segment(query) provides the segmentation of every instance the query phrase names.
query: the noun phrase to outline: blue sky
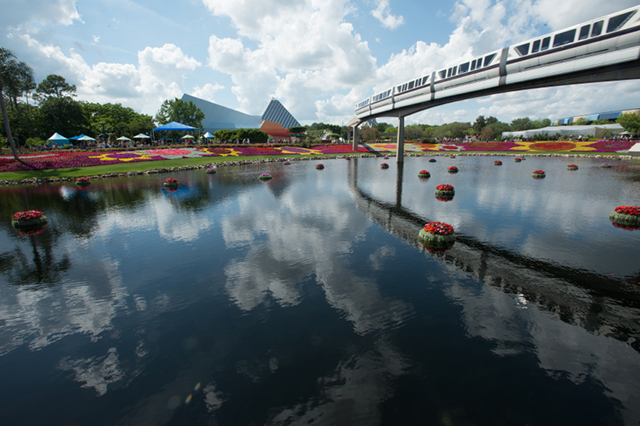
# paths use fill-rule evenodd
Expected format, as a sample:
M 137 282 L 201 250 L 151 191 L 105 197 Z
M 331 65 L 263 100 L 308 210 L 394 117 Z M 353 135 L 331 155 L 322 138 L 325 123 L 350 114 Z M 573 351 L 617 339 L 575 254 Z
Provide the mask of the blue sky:
M 59 74 L 78 87 L 78 100 L 119 103 L 154 116 L 163 100 L 189 94 L 252 114 L 261 114 L 272 96 L 280 100 L 301 123 L 320 121 L 342 125 L 354 117 L 354 104 L 376 92 L 430 71 L 539 35 L 638 4 L 638 0 L 563 0 L 463 0 L 459 1 L 355 0 L 185 0 L 177 2 L 136 0 L 14 0 L 3 5 L 1 43 L 33 68 L 37 83 L 49 74 Z M 455 121 L 474 121 L 478 115 L 492 115 L 505 122 L 522 117 L 553 118 L 638 107 L 639 81 L 629 81 L 544 89 L 492 96 L 439 107 L 407 117 L 406 122 L 436 124 Z

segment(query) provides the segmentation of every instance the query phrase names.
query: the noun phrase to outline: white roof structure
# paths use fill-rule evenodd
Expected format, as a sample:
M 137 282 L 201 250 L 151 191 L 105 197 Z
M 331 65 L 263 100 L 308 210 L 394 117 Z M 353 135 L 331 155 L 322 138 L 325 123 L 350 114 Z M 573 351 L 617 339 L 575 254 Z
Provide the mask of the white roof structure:
M 619 134 L 625 130 L 620 124 L 616 123 L 614 124 L 592 125 L 560 126 L 553 126 L 536 129 L 532 129 L 523 131 L 507 132 L 503 132 L 502 137 L 504 138 L 517 137 L 522 137 L 526 138 L 531 137 L 537 134 L 558 135 L 578 135 L 585 136 L 589 135 L 597 137 L 606 131 L 610 131 L 614 134 Z

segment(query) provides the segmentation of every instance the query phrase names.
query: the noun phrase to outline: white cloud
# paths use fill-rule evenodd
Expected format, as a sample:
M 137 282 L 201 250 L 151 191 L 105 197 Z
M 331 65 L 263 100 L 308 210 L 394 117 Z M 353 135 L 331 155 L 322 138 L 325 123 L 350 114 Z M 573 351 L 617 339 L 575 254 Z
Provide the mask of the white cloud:
M 76 7 L 76 0 L 15 0 L 8 2 L 4 2 L 2 6 L 2 12 L 0 15 L 0 27 L 7 28 L 19 25 L 27 25 L 39 27 L 49 24 L 54 25 L 72 25 L 74 21 L 82 22 L 81 17 Z
M 395 16 L 390 13 L 390 8 L 388 0 L 377 0 L 377 5 L 376 9 L 372 10 L 371 13 L 375 18 L 381 22 L 383 26 L 392 29 L 396 28 L 404 23 L 404 18 L 401 16 Z
M 225 87 L 219 84 L 212 85 L 211 83 L 206 83 L 203 87 L 195 86 L 193 90 L 192 90 L 190 94 L 201 99 L 207 100 L 213 102 L 215 99 L 214 94 L 219 91 L 224 89 Z

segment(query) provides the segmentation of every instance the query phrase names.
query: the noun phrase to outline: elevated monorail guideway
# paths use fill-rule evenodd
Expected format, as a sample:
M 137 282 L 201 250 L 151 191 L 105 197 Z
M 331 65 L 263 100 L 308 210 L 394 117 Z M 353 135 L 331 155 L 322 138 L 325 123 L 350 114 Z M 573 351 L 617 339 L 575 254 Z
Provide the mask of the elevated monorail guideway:
M 366 121 L 381 117 L 398 117 L 398 148 L 397 161 L 402 163 L 404 154 L 404 117 L 427 109 L 454 102 L 490 95 L 516 91 L 557 86 L 634 79 L 640 79 L 640 5 L 595 19 L 488 53 L 470 61 L 460 62 L 441 70 L 425 70 L 423 75 L 383 91 L 359 102 L 355 108 L 356 117 L 347 124 L 353 129 L 353 145 L 357 149 L 357 127 Z
M 544 310 L 556 313 L 560 320 L 583 328 L 590 333 L 609 336 L 632 346 L 636 351 L 640 351 L 640 324 L 635 320 L 640 304 L 640 292 L 632 286 L 622 287 L 613 279 L 588 270 L 577 269 L 549 262 L 489 244 L 472 236 L 458 233 L 454 246 L 439 257 L 449 267 L 473 274 L 480 281 L 502 292 L 522 297 Z M 357 174 L 358 158 L 349 163 L 349 185 L 355 196 L 356 206 L 375 222 L 389 232 L 430 256 L 418 237 L 419 231 L 430 219 L 418 215 L 402 206 L 402 182 L 403 178 L 402 163 L 398 165 L 396 180 L 396 196 L 394 202 L 379 200 L 359 188 Z

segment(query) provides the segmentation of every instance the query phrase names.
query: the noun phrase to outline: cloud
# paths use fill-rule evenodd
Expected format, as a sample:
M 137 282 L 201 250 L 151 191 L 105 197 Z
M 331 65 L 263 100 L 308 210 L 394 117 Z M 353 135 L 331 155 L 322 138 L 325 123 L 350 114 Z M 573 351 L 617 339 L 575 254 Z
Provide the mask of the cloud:
M 371 13 L 375 18 L 381 22 L 384 27 L 392 29 L 396 29 L 396 28 L 404 23 L 404 18 L 401 16 L 398 17 L 390 14 L 390 8 L 388 0 L 377 0 L 377 5 L 376 9 L 372 10 Z
M 0 27 L 7 28 L 23 25 L 39 27 L 46 25 L 61 25 L 65 26 L 72 25 L 74 21 L 82 22 L 81 17 L 76 7 L 76 0 L 16 0 L 9 2 L 4 2 L 0 16 Z
M 67 81 L 78 86 L 77 92 L 80 98 L 96 102 L 116 102 L 123 103 L 149 114 L 155 113 L 163 100 L 182 96 L 185 91 L 185 78 L 202 64 L 186 54 L 178 47 L 172 44 L 166 44 L 161 47 L 147 47 L 138 53 L 138 65 L 100 62 L 90 67 L 83 58 L 72 49 L 66 55 L 58 46 L 42 44 L 27 34 L 21 38 L 35 53 L 40 60 L 41 66 L 53 74 L 63 75 Z
M 225 87 L 217 83 L 214 85 L 207 83 L 202 88 L 198 86 L 194 87 L 190 94 L 201 99 L 207 100 L 213 102 L 215 99 L 214 94 L 219 91 L 224 89 Z

